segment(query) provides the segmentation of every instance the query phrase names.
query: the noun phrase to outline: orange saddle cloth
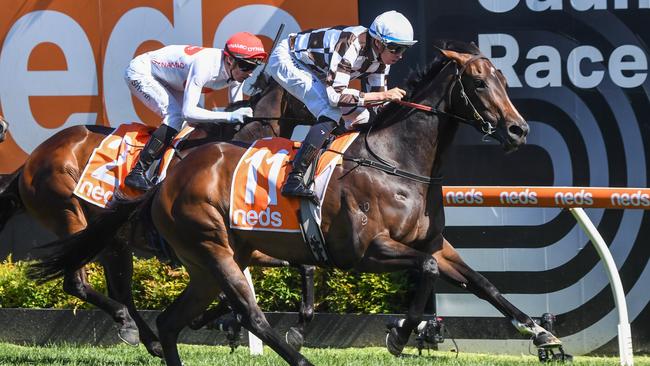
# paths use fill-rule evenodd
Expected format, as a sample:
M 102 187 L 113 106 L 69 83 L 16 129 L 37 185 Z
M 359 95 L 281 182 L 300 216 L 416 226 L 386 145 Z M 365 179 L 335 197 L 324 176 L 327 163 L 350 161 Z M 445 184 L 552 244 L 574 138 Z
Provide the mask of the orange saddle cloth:
M 235 170 L 231 188 L 230 203 L 230 227 L 234 229 L 267 231 L 300 232 L 297 213 L 300 204 L 298 199 L 285 197 L 280 194 L 281 187 L 291 169 L 290 162 L 295 155 L 301 143 L 281 138 L 270 138 L 258 140 L 252 144 L 241 158 Z M 338 137 L 321 156 L 317 164 L 316 173 L 312 187 L 322 204 L 328 182 L 336 166 L 342 163 L 342 155 L 357 137 L 359 132 L 351 132 Z
M 142 192 L 124 185 L 124 180 L 129 171 L 133 168 L 141 151 L 154 129 L 141 123 L 121 124 L 115 131 L 102 140 L 98 147 L 94 149 L 75 188 L 74 194 L 84 200 L 104 208 L 108 205 L 117 186 L 118 188 L 129 197 L 138 197 Z M 163 180 L 173 156 L 173 150 L 177 143 L 185 138 L 194 128 L 186 127 L 178 134 L 163 155 L 158 172 L 158 182 Z

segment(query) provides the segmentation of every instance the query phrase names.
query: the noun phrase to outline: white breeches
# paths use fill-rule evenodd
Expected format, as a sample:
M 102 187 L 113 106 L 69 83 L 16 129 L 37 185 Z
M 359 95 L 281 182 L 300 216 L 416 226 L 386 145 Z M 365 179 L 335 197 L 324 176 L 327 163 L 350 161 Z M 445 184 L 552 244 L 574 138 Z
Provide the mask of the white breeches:
M 358 124 L 367 123 L 369 118 L 369 112 L 367 108 L 363 107 L 334 107 L 329 104 L 325 84 L 307 67 L 292 57 L 289 47 L 288 39 L 285 39 L 279 42 L 269 58 L 266 72 L 270 74 L 284 89 L 305 104 L 309 111 L 317 118 L 321 116 L 325 116 L 335 121 L 339 121 L 342 117 L 345 122 L 345 127 L 349 129 Z
M 150 109 L 162 117 L 162 123 L 179 131 L 181 130 L 183 122 L 182 111 L 182 107 L 183 93 L 178 91 L 168 89 L 156 79 L 153 76 L 151 72 L 151 60 L 145 55 L 140 55 L 132 60 L 126 70 L 124 77 L 127 84 L 132 93 Z

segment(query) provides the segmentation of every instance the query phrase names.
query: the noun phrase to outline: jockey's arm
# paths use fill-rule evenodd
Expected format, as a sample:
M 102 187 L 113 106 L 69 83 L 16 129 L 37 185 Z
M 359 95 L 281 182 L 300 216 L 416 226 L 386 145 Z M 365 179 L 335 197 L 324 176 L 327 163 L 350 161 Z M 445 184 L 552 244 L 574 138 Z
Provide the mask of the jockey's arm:
M 366 92 L 364 97 L 366 104 L 376 104 L 396 100 L 401 100 L 405 95 L 405 91 L 399 88 L 393 88 L 387 91 L 386 80 L 387 76 L 390 69 L 390 65 L 386 65 L 384 71 L 370 74 L 366 80 L 366 87 L 368 91 Z
M 195 65 L 191 65 L 184 92 L 182 111 L 183 117 L 187 122 L 196 123 L 232 122 L 232 112 L 215 111 L 211 111 L 198 106 L 201 96 L 201 92 L 203 87 L 210 77 L 201 74 L 200 70 L 196 70 Z
M 365 93 L 355 89 L 349 88 L 350 76 L 352 72 L 352 63 L 356 58 L 358 54 L 358 50 L 353 47 L 349 47 L 344 55 L 336 63 L 334 57 L 332 57 L 326 88 L 330 105 L 337 107 L 350 106 L 365 106 L 369 104 L 375 104 L 388 101 L 399 100 L 406 94 L 402 89 L 396 88 L 385 90 L 385 85 L 381 91 L 373 91 Z M 380 81 L 383 86 L 385 74 L 381 73 Z

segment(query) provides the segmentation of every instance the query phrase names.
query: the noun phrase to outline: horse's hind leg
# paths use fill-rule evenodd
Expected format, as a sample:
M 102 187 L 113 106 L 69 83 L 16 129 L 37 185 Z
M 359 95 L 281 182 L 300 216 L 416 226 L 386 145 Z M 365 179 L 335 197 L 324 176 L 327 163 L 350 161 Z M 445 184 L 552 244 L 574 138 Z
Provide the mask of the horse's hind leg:
M 562 341 L 533 321 L 531 317 L 524 313 L 507 300 L 493 284 L 489 282 L 486 278 L 468 266 L 460 257 L 458 253 L 449 242 L 445 239 L 442 246 L 442 249 L 433 254 L 438 262 L 440 273 L 445 280 L 455 285 L 466 289 L 482 299 L 487 301 L 503 314 L 510 319 L 513 324 L 521 333 L 534 336 L 534 344 L 538 347 L 551 347 L 560 345 Z
M 126 342 L 132 345 L 138 345 L 138 333 L 136 325 L 125 305 L 102 294 L 93 289 L 89 282 L 84 268 L 71 272 L 64 273 L 63 288 L 65 292 L 93 305 L 109 314 L 120 326 L 120 330 L 121 338 Z M 61 210 L 58 216 L 52 216 L 64 221 L 52 226 L 59 229 L 55 231 L 58 237 L 65 237 L 84 229 L 86 225 L 84 218 L 70 213 L 70 211 Z
M 121 327 L 118 333 L 119 337 L 128 344 L 134 345 L 138 345 L 138 338 L 143 343 L 150 354 L 157 357 L 162 357 L 162 350 L 157 337 L 148 325 L 142 318 L 138 312 L 133 301 L 132 288 L 133 261 L 130 249 L 122 241 L 114 240 L 112 244 L 103 252 L 100 254 L 99 261 L 103 266 L 107 284 L 109 297 L 118 301 L 126 306 L 131 318 L 126 317 L 119 320 Z
M 406 319 L 399 326 L 391 328 L 386 340 L 386 345 L 390 353 L 397 356 L 401 354 L 413 330 L 420 322 L 427 302 L 433 289 L 433 285 L 438 276 L 438 267 L 435 259 L 430 254 L 411 248 L 384 235 L 376 237 L 368 248 L 364 257 L 354 268 L 364 272 L 390 272 L 407 269 L 416 269 L 420 274 L 416 290 L 410 304 Z
M 126 306 L 112 299 L 111 299 L 96 291 L 90 286 L 85 269 L 82 268 L 76 271 L 64 273 L 63 288 L 65 292 L 95 306 L 109 314 L 120 326 L 119 335 L 124 341 L 132 345 L 138 345 L 138 330 L 135 323 L 131 317 Z

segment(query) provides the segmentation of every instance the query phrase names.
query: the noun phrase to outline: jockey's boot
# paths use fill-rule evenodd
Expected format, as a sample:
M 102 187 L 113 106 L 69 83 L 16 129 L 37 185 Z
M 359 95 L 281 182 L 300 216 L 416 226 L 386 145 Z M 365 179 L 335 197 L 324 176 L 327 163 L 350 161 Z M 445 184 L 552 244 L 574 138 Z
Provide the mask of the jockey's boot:
M 311 127 L 306 137 L 292 162 L 292 170 L 289 174 L 286 181 L 282 187 L 281 194 L 284 196 L 289 196 L 306 197 L 315 200 L 317 195 L 304 184 L 304 173 L 318 154 L 318 152 L 337 125 L 338 123 L 327 117 L 322 116 L 318 118 L 318 123 Z
M 146 177 L 146 172 L 154 161 L 160 157 L 166 148 L 176 135 L 178 131 L 168 126 L 163 124 L 154 131 L 152 135 L 143 148 L 140 154 L 135 166 L 130 172 L 125 179 L 125 185 L 139 190 L 146 191 L 150 189 L 155 185 Z

